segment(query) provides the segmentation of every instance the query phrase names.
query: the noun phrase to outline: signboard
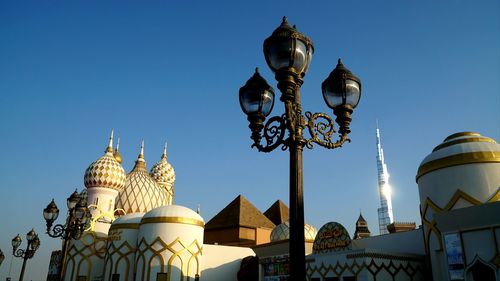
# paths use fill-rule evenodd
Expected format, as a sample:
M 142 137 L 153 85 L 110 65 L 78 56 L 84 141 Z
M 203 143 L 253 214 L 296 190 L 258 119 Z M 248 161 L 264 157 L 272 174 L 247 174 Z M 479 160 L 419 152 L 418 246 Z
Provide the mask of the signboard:
M 264 276 L 263 277 L 263 281 L 289 281 L 289 256 L 285 255 L 283 256 L 277 256 L 261 259 L 260 263 L 262 264 Z
M 463 253 L 461 245 L 461 239 L 459 233 L 452 233 L 444 235 L 444 239 L 447 259 L 449 276 L 450 276 L 450 280 L 464 280 L 464 264 Z
M 340 224 L 336 222 L 329 222 L 321 227 L 316 236 L 313 246 L 313 253 L 320 253 L 333 252 L 347 250 L 351 250 L 351 239 L 349 234 L 345 228 Z

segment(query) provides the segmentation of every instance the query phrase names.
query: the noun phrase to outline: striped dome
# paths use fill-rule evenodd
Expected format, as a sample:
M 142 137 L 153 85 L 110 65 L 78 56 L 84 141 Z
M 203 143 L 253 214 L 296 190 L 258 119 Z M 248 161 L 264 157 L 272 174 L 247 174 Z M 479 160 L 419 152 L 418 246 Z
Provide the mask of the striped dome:
M 116 160 L 112 152 L 108 151 L 103 156 L 91 164 L 86 170 L 84 176 L 84 185 L 88 188 L 101 187 L 114 189 L 120 191 L 122 190 L 125 184 L 125 172 L 122 166 Z
M 167 195 L 163 190 L 150 176 L 146 168 L 146 163 L 143 157 L 143 151 L 141 148 L 141 153 L 136 161 L 135 165 L 131 172 L 127 175 L 124 189 L 118 195 L 116 203 L 116 209 L 123 209 L 125 213 L 129 214 L 132 213 L 145 213 L 154 208 L 166 205 L 167 203 Z
M 280 224 L 273 229 L 270 236 L 271 242 L 286 240 L 290 238 L 290 234 L 289 230 L 290 226 L 288 221 L 285 222 Z M 305 241 L 308 242 L 313 242 L 316 236 L 317 232 L 317 230 L 312 226 L 308 224 L 304 224 L 304 231 Z
M 419 167 L 416 178 L 418 180 L 422 176 L 430 172 L 441 169 L 454 166 L 476 163 L 500 163 L 500 145 L 492 138 L 482 136 L 478 133 L 470 132 L 460 132 L 449 136 L 440 144 L 433 149 L 432 153 L 427 156 L 422 162 Z

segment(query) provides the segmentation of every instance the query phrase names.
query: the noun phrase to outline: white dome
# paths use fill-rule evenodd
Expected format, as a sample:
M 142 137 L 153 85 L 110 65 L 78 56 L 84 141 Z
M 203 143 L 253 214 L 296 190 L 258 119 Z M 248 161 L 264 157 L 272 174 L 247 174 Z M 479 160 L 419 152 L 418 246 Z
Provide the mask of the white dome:
M 271 242 L 286 240 L 290 238 L 290 234 L 289 230 L 290 226 L 288 221 L 287 221 L 283 223 L 282 223 L 277 226 L 272 230 L 270 240 L 271 238 Z M 317 230 L 312 226 L 306 223 L 305 225 L 304 223 L 304 231 L 305 241 L 308 242 L 313 242 L 316 236 L 317 232 Z
M 141 224 L 155 222 L 162 223 L 160 222 L 171 223 L 178 223 L 191 224 L 200 226 L 204 227 L 204 220 L 199 214 L 192 210 L 186 207 L 178 205 L 167 205 L 169 206 L 164 206 L 153 209 L 145 214 L 141 220 Z
M 111 228 L 113 228 L 120 225 L 131 225 L 129 226 L 137 225 L 137 228 L 139 225 L 141 220 L 144 215 L 144 213 L 132 213 L 121 216 L 112 222 Z
M 500 163 L 500 146 L 495 140 L 488 137 L 481 136 L 479 133 L 469 132 L 461 132 L 449 136 L 439 145 L 434 148 L 431 154 L 428 155 L 422 162 L 419 167 L 416 178 L 417 180 L 422 176 L 433 171 L 449 167 L 467 164 L 478 163 Z

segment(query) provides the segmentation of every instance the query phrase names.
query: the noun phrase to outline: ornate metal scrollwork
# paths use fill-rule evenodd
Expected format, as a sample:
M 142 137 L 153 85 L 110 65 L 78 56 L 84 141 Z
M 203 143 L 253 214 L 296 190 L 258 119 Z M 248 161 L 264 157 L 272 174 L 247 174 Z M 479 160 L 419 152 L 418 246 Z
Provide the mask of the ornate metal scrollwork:
M 308 120 L 307 125 L 309 133 L 311 138 L 306 141 L 306 147 L 312 150 L 314 142 L 324 147 L 331 149 L 339 147 L 346 141 L 351 142 L 348 138 L 346 133 L 341 134 L 339 140 L 335 142 L 333 140 L 333 135 L 336 131 L 333 119 L 327 114 L 321 112 L 312 114 L 311 112 L 306 112 L 305 115 Z
M 26 249 L 28 250 L 18 249 L 12 254 L 16 257 L 19 257 L 27 259 L 31 259 L 34 255 L 35 251 L 34 250 Z
M 265 140 L 265 145 L 263 145 L 259 142 L 260 143 L 254 143 L 251 147 L 256 147 L 259 151 L 264 152 L 270 152 L 279 146 L 283 145 L 282 149 L 285 150 L 286 148 L 285 134 L 286 132 L 286 120 L 284 114 L 280 116 L 275 116 L 269 119 L 266 123 L 263 129 L 263 136 Z
M 53 227 L 50 231 L 48 230 L 47 229 L 47 234 L 51 237 L 55 238 L 58 237 L 62 237 L 64 234 L 66 229 L 65 228 L 62 224 L 58 224 L 54 226 Z

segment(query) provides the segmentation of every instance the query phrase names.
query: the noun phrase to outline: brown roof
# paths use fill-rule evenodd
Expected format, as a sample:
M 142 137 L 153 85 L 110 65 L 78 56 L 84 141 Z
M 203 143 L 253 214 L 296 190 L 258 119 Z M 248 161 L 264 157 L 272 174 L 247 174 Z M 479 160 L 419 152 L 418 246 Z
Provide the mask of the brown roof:
M 289 220 L 289 209 L 287 205 L 282 201 L 278 199 L 275 203 L 264 212 L 264 215 L 268 218 L 276 225 L 278 225 L 284 222 Z
M 255 228 L 259 227 L 266 228 L 274 228 L 276 225 L 265 216 L 251 203 L 247 199 L 241 195 L 239 195 L 205 225 L 205 229 L 213 229 L 243 226 Z

